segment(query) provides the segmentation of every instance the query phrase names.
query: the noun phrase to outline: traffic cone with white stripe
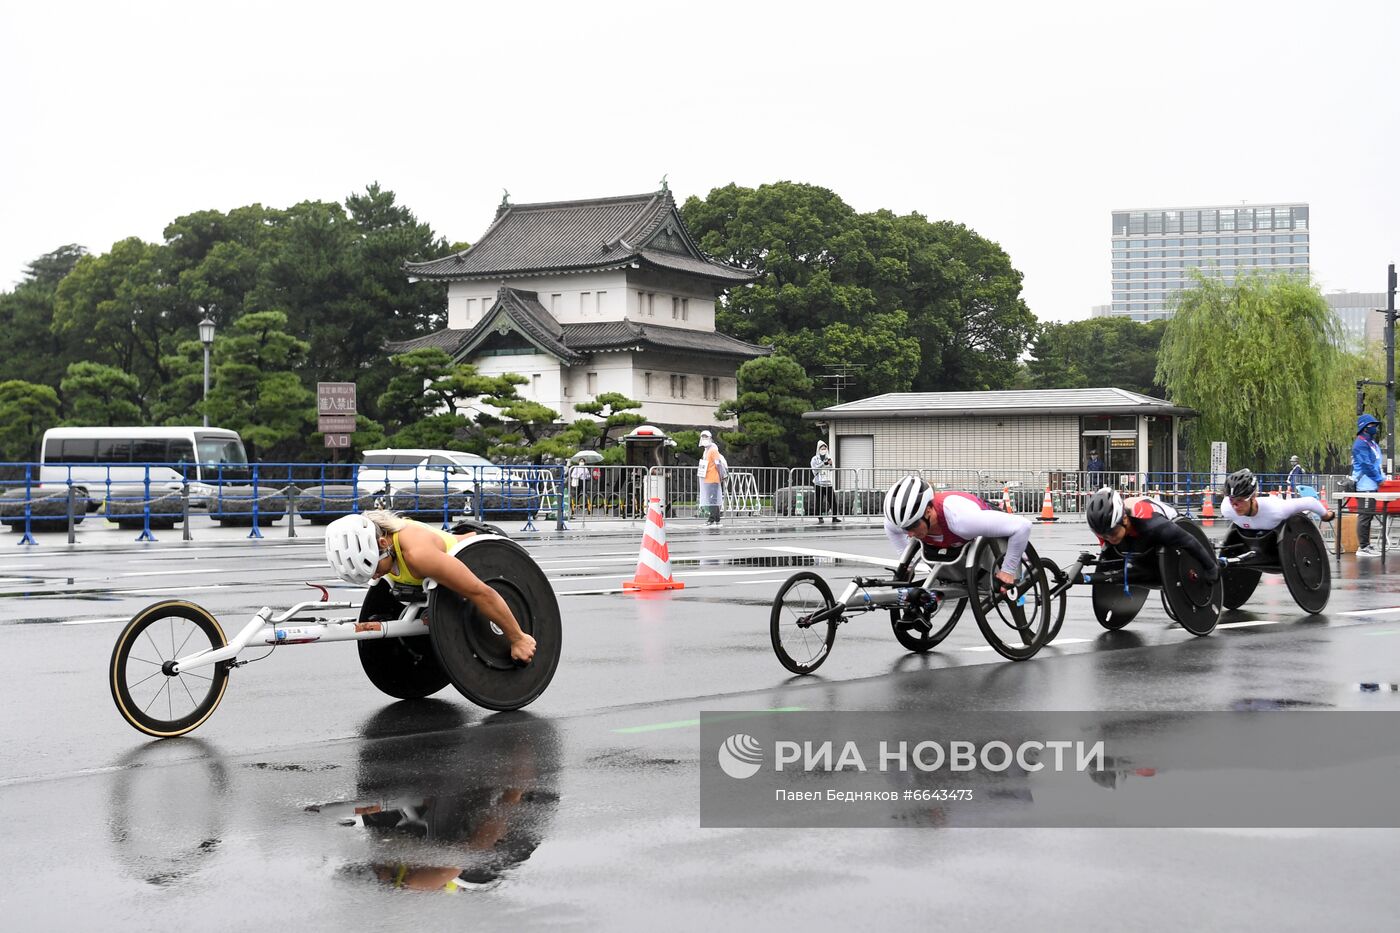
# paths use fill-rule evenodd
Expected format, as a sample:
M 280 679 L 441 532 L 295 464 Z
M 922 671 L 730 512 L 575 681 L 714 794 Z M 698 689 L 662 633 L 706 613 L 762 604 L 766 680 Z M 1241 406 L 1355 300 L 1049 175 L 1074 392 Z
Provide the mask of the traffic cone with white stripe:
M 1201 524 L 1206 527 L 1213 527 L 1214 523 L 1215 512 L 1213 504 L 1212 492 L 1210 487 L 1206 487 L 1204 491 L 1202 508 L 1200 513 L 1202 520 Z
M 1057 521 L 1054 512 L 1050 487 L 1047 485 L 1043 499 L 1042 508 L 1040 518 L 1041 522 L 1052 522 Z
M 639 560 L 633 579 L 623 583 L 624 590 L 637 591 L 668 590 L 684 588 L 684 583 L 673 579 L 665 533 L 664 514 L 659 497 L 654 497 L 650 500 L 645 528 L 639 555 Z

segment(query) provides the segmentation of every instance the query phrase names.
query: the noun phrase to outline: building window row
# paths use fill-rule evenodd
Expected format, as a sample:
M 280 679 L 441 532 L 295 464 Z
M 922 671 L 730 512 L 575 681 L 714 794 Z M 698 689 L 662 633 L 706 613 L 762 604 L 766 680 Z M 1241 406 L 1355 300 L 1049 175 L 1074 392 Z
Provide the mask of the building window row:
M 1152 248 L 1166 248 L 1188 246 L 1197 246 L 1254 244 L 1307 243 L 1309 239 L 1309 234 L 1276 234 L 1252 236 L 1228 236 L 1222 237 L 1210 236 L 1152 239 L 1114 239 L 1113 246 L 1114 250 Z
M 1141 235 L 1183 233 L 1308 229 L 1310 209 L 1305 204 L 1287 207 L 1255 207 L 1194 210 L 1178 210 L 1114 212 L 1112 216 L 1113 235 Z

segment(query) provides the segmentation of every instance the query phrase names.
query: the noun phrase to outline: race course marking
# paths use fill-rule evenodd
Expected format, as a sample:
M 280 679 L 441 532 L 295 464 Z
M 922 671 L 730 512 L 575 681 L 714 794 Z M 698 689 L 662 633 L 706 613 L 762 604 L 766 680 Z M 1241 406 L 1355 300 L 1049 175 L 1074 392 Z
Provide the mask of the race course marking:
M 893 569 L 899 566 L 899 560 L 864 555 L 819 549 L 788 546 L 768 546 L 751 549 L 782 552 L 808 556 L 825 557 Z

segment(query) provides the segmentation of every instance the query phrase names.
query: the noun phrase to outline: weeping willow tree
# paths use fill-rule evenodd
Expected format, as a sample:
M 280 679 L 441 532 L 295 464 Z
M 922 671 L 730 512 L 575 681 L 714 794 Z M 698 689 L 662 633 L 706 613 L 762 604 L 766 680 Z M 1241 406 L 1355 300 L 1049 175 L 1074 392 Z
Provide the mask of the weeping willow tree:
M 1175 314 L 1166 327 L 1158 359 L 1157 377 L 1175 403 L 1196 409 L 1201 415 L 1187 432 L 1195 464 L 1207 462 L 1210 441 L 1227 442 L 1231 469 L 1242 467 L 1273 471 L 1295 453 L 1319 469 L 1339 445 L 1349 445 L 1354 429 L 1354 383 L 1375 368 L 1374 358 L 1344 351 L 1340 324 L 1314 284 L 1294 276 L 1244 276 L 1233 284 L 1196 272 L 1194 286 L 1179 295 Z

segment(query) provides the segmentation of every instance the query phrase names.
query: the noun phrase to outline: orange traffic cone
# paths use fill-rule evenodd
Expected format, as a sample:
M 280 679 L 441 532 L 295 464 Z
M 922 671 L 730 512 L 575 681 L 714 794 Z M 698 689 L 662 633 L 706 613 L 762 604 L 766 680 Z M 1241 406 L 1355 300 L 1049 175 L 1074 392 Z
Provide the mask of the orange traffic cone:
M 1210 487 L 1207 487 L 1204 492 L 1202 509 L 1201 510 L 1202 524 L 1207 527 L 1213 527 L 1215 514 L 1212 498 L 1212 493 Z
M 1002 505 L 1003 511 L 1010 513 L 1014 513 L 1014 511 L 1009 494 L 1009 484 L 1005 484 L 1003 490 Z
M 633 580 L 623 582 L 624 590 L 643 591 L 677 589 L 684 588 L 684 583 L 673 580 L 665 534 L 664 515 L 659 498 L 653 497 L 649 504 L 647 520 L 639 554 L 639 560 Z
M 1052 522 L 1057 521 L 1054 512 L 1050 488 L 1047 484 L 1043 500 L 1040 518 L 1041 522 Z

